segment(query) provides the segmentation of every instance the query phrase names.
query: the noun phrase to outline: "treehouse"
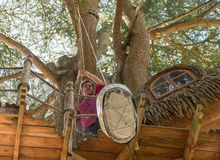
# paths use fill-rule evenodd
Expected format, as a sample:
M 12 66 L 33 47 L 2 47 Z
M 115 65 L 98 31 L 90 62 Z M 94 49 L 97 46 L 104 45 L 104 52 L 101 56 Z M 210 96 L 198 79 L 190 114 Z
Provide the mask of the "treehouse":
M 30 75 L 35 73 L 31 71 L 31 57 L 28 57 L 24 65 L 21 82 L 18 90 L 1 90 L 1 92 L 14 92 L 18 93 L 18 98 L 16 104 L 6 104 L 4 107 L 0 106 L 0 160 L 45 160 L 72 159 L 81 160 L 85 159 L 92 160 L 111 160 L 115 159 L 119 160 L 124 159 L 168 160 L 181 159 L 188 160 L 192 159 L 199 160 L 205 160 L 209 159 L 216 160 L 220 159 L 220 146 L 219 113 L 220 77 L 219 71 L 212 69 L 205 69 L 194 66 L 176 66 L 166 70 L 158 74 L 145 84 L 143 92 L 139 95 L 139 101 L 137 105 L 137 128 L 135 134 L 127 143 L 120 143 L 113 141 L 109 135 L 104 130 L 100 130 L 96 139 L 90 137 L 89 141 L 80 141 L 80 134 L 77 133 L 78 128 L 73 125 L 73 119 L 76 117 L 72 111 L 74 97 L 72 83 L 68 83 L 67 88 L 64 93 L 56 89 L 56 91 L 64 101 L 64 108 L 60 107 L 54 107 L 39 100 L 32 95 L 26 93 L 29 87 L 28 82 Z M 33 119 L 33 112 L 25 109 L 27 97 L 33 98 L 53 110 L 55 118 L 46 121 L 45 119 Z
M 189 129 L 191 124 L 192 118 L 196 108 L 195 108 L 198 104 L 202 104 L 204 107 L 203 112 L 204 116 L 203 117 L 201 129 L 205 131 L 209 131 L 211 129 L 215 130 L 219 128 L 220 123 L 220 100 L 219 102 L 220 94 L 220 72 L 215 69 L 206 69 L 196 66 L 175 66 L 164 71 L 154 76 L 150 81 L 145 84 L 145 90 L 147 94 L 147 103 L 145 113 L 146 114 L 144 120 L 146 124 L 151 124 L 155 125 L 166 126 Z

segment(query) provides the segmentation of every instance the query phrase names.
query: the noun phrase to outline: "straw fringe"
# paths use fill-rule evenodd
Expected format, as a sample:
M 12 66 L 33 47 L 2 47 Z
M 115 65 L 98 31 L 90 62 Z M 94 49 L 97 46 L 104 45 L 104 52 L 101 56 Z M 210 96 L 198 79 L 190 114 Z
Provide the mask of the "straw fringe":
M 148 102 L 146 103 L 145 110 L 144 123 L 147 124 L 159 124 L 163 122 L 168 122 L 175 116 L 182 118 L 185 116 L 189 117 L 188 118 L 192 117 L 193 113 L 195 112 L 195 108 L 197 104 L 202 104 L 206 107 L 208 107 L 208 103 L 211 102 L 220 100 L 220 73 L 218 70 L 210 69 L 205 69 L 201 67 L 195 66 L 190 66 L 200 77 L 198 81 L 183 88 L 163 98 L 156 101 L 152 101 L 149 97 Z

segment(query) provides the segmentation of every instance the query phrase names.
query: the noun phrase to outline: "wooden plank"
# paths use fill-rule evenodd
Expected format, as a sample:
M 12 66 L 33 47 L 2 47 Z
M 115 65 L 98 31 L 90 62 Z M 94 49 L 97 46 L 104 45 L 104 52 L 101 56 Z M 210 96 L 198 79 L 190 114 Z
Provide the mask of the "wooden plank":
M 0 113 L 0 116 L 9 117 L 18 117 L 18 114 L 6 113 Z
M 0 145 L 9 145 L 14 146 L 15 142 L 15 135 L 10 135 L 0 134 Z
M 211 128 L 220 128 L 219 124 L 218 124 L 220 121 L 220 101 L 216 102 L 213 102 L 209 103 L 208 107 L 205 108 L 203 112 L 204 113 L 203 122 L 202 120 L 202 125 L 201 129 L 203 130 L 207 130 L 207 131 Z
M 220 143 L 218 142 L 203 141 L 198 141 L 196 147 L 195 145 L 195 150 L 205 151 L 214 152 L 219 152 L 220 154 Z M 220 140 L 220 137 L 219 138 Z
M 3 114 L 2 116 L 0 113 L 0 123 L 14 124 L 15 124 L 15 118 L 10 118 L 10 116 Z
M 23 128 L 23 130 L 22 135 L 27 136 L 43 137 L 57 138 L 61 138 L 61 135 L 56 133 L 55 132 L 55 128 L 51 127 L 37 126 L 28 126 L 24 125 Z
M 60 138 L 56 138 L 40 137 L 23 136 L 21 138 L 21 146 L 35 147 L 50 148 L 62 148 L 62 146 L 63 140 Z M 9 145 L 13 146 L 15 143 L 15 135 L 6 135 L 0 134 L 0 145 Z
M 32 147 L 47 148 L 62 148 L 62 144 L 63 140 L 60 138 L 54 138 L 40 137 L 36 137 L 22 136 L 21 139 L 21 146 L 24 147 L 24 146 L 27 147 Z
M 23 130 L 22 135 L 28 136 L 43 137 L 60 138 L 62 137 L 60 135 L 55 133 L 55 128 L 47 127 L 30 126 L 23 126 Z M 0 134 L 10 134 L 15 135 L 16 131 L 16 127 L 15 124 L 1 124 L 0 122 Z
M 6 156 L 8 157 L 3 156 L 5 157 L 1 156 L 0 155 L 0 160 L 12 160 L 13 157 L 11 156 Z
M 186 160 L 190 160 L 194 157 L 193 156 L 199 135 L 201 127 L 201 120 L 203 116 L 203 113 L 201 112 L 203 108 L 203 106 L 202 105 L 198 105 L 196 111 L 196 112 L 192 121 L 191 130 L 190 130 L 186 145 L 184 152 L 183 159 Z
M 114 160 L 116 158 L 117 154 L 111 153 L 98 152 L 82 151 L 75 151 L 76 153 L 80 155 L 86 159 L 91 160 Z
M 78 151 L 85 151 L 100 152 L 113 153 L 117 154 L 121 152 L 124 148 L 125 145 L 116 143 L 106 143 L 105 141 L 101 142 L 91 141 L 87 141 L 89 142 L 83 142 L 79 144 L 77 148 L 73 150 L 75 153 L 76 149 Z
M 21 147 L 20 152 L 19 159 L 22 158 L 28 158 L 45 159 L 56 159 L 56 160 L 60 158 L 61 152 L 61 150 L 59 149 L 54 149 L 42 148 L 26 147 Z
M 196 160 L 219 160 L 220 158 L 220 153 L 218 152 L 213 152 L 201 151 L 197 151 L 197 149 L 194 153 L 194 155 L 193 159 Z
M 122 151 L 118 156 L 116 159 L 117 160 L 123 160 L 132 159 L 133 157 L 133 155 L 136 143 L 138 139 L 140 132 L 140 131 L 142 120 L 144 116 L 145 109 L 144 106 L 146 102 L 146 96 L 145 94 L 141 94 L 140 99 L 140 101 L 138 105 L 138 129 L 136 134 L 134 138 L 130 141 L 128 145 L 126 145 L 124 149 Z
M 70 135 L 72 124 L 73 114 L 68 111 L 67 114 L 68 112 L 68 116 L 69 118 L 66 124 L 66 126 L 67 130 L 66 130 L 64 139 L 63 144 L 61 156 L 61 160 L 66 160 L 67 156 L 68 149 L 69 145 Z
M 169 127 L 152 126 L 148 125 L 142 125 L 141 127 L 140 136 L 144 137 L 149 136 L 156 135 L 154 136 L 165 137 L 176 137 L 185 139 L 189 136 L 188 135 L 189 130 L 185 129 Z
M 0 156 L 13 156 L 14 147 L 12 146 L 4 145 L 0 145 Z
M 24 101 L 19 107 L 19 114 L 17 126 L 16 133 L 15 144 L 14 151 L 13 160 L 18 160 L 19 152 L 20 142 L 20 138 L 22 130 L 22 126 L 24 113 L 25 106 L 24 105 Z
M 15 124 L 4 124 L 0 123 L 0 134 L 10 134 L 15 135 L 16 129 L 16 128 Z
M 220 137 L 219 139 L 220 135 L 220 130 L 216 130 L 218 131 L 206 133 L 204 132 L 200 132 L 199 138 L 198 141 L 206 141 L 219 142 L 220 144 Z
M 136 158 L 139 160 L 172 160 L 169 158 L 159 157 L 145 156 L 138 156 L 137 154 Z
M 41 159 L 37 158 L 19 158 L 19 160 L 57 160 L 57 158 L 39 158 Z
M 53 149 L 41 148 L 25 147 L 21 147 L 20 151 L 19 160 L 32 160 L 36 159 L 37 160 L 41 159 L 48 160 L 56 160 L 60 158 L 61 153 L 60 149 Z M 4 158 L 2 158 L 3 156 L 6 160 L 11 157 L 11 159 L 10 160 L 12 159 L 14 148 L 13 146 L 1 145 L 0 146 L 0 158 L 1 160 Z
M 158 157 L 174 159 L 174 158 L 177 159 L 177 158 L 182 157 L 183 153 L 183 149 L 171 148 L 158 147 L 148 146 L 140 146 L 140 151 L 138 152 L 138 156 L 147 157 L 147 156 L 152 157 Z
M 174 148 L 178 148 L 183 149 L 185 147 L 186 139 L 173 137 L 160 137 L 152 135 L 153 136 L 142 137 L 141 135 L 139 138 L 139 145 L 146 146 L 165 147 Z
M 52 121 L 38 120 L 36 120 L 30 117 L 30 115 L 26 115 L 24 116 L 24 120 L 23 124 L 26 125 L 41 126 L 48 126 L 52 127 Z
M 25 125 L 40 126 L 51 127 L 55 127 L 53 126 L 52 125 L 52 121 L 38 120 L 33 119 L 30 117 L 31 115 L 26 114 L 25 113 L 24 118 L 23 124 Z M 0 123 L 15 124 L 16 121 L 17 123 L 17 118 L 15 118 L 19 116 L 17 115 L 15 115 L 13 119 L 13 116 L 10 114 L 11 115 L 7 114 L 0 114 Z

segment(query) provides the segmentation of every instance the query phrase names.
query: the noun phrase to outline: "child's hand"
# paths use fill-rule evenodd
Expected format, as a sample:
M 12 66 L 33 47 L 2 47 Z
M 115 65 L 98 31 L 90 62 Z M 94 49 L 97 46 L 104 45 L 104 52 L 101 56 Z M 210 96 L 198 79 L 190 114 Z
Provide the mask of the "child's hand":
M 88 71 L 84 70 L 80 71 L 80 76 L 85 77 L 83 76 L 87 76 Z

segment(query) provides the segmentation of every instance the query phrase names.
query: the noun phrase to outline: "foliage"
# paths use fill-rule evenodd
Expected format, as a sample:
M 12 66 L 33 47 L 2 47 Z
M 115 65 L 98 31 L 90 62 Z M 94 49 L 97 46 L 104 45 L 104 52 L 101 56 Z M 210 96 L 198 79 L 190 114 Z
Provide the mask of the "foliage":
M 191 52 L 185 52 L 182 48 L 171 45 L 162 39 L 154 42 L 154 49 L 157 56 L 153 56 L 152 51 L 152 42 L 151 45 L 151 57 L 148 70 L 148 75 L 151 76 L 159 71 L 176 64 L 192 64 L 201 65 L 207 67 L 215 67 L 219 66 L 220 59 L 219 58 L 220 53 L 219 44 L 220 39 L 219 35 L 220 31 L 219 27 L 198 27 L 190 29 L 184 30 L 173 33 L 167 36 L 171 41 L 176 43 L 190 51 Z M 150 0 L 145 2 L 142 8 L 146 17 L 146 23 L 149 28 L 161 23 L 174 17 L 177 17 L 206 2 L 200 0 L 194 1 L 189 0 L 183 1 L 182 0 L 170 1 Z M 205 11 L 219 1 L 214 2 L 193 13 L 188 16 L 182 18 L 178 21 L 184 21 L 191 20 Z M 217 20 L 220 15 L 219 8 L 209 14 L 203 18 L 209 19 L 213 18 Z M 164 26 L 170 25 L 168 24 L 162 25 Z

